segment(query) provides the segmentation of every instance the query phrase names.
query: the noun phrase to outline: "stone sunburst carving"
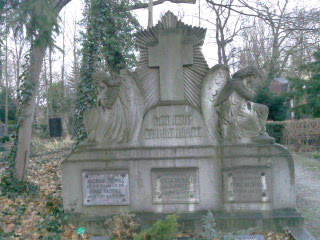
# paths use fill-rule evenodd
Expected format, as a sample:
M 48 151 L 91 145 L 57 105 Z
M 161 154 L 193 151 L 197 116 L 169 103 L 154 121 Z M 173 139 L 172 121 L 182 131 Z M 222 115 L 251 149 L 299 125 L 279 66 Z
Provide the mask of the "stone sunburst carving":
M 199 110 L 201 109 L 201 98 L 200 100 L 202 82 L 208 70 L 208 66 L 201 50 L 204 40 L 206 32 L 206 29 L 187 25 L 180 21 L 178 19 L 172 12 L 168 11 L 155 26 L 146 30 L 137 33 L 136 38 L 136 42 L 140 52 L 140 56 L 136 72 L 139 80 L 140 87 L 143 89 L 145 100 L 145 112 L 160 101 L 160 73 L 159 68 L 149 67 L 149 56 L 148 49 L 150 46 L 154 46 L 159 43 L 159 33 L 162 32 L 177 29 L 182 32 L 182 42 L 186 44 L 191 44 L 193 47 L 193 63 L 185 66 L 183 66 L 183 78 L 184 96 L 187 103 Z

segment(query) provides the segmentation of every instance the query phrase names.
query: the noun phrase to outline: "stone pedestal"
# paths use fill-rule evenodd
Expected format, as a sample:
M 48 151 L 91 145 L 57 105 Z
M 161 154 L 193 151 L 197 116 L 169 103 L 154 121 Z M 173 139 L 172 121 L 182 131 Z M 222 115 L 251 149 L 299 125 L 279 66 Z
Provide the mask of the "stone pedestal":
M 278 229 L 282 226 L 301 223 L 301 217 L 295 210 L 294 166 L 290 153 L 280 145 L 227 145 L 219 147 L 211 145 L 203 145 L 179 147 L 150 147 L 126 146 L 114 148 L 99 148 L 87 145 L 82 145 L 65 159 L 62 165 L 63 187 L 63 202 L 65 211 L 76 216 L 75 220 L 86 225 L 89 231 L 105 233 L 102 226 L 105 219 L 124 210 L 136 213 L 146 223 L 161 218 L 166 214 L 175 213 L 181 214 L 182 225 L 187 229 L 195 229 L 199 230 L 201 217 L 209 210 L 213 212 L 219 227 L 223 230 L 233 230 L 241 228 L 256 226 L 265 230 Z M 99 181 L 102 172 L 105 180 L 112 176 L 121 176 L 115 178 L 108 183 Z M 109 196 L 108 202 L 101 204 L 99 195 Z M 86 202 L 91 193 L 90 203 Z M 87 189 L 88 184 L 96 184 Z M 92 175 L 87 178 L 87 172 Z

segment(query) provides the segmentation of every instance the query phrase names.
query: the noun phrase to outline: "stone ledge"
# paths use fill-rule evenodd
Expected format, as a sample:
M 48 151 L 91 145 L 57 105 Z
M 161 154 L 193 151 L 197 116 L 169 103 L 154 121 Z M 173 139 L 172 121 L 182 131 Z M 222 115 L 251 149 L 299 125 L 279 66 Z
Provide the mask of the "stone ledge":
M 254 158 L 262 158 L 279 157 L 290 158 L 291 154 L 283 146 L 276 144 L 260 145 L 254 144 L 237 144 L 233 145 L 223 145 L 219 146 L 215 145 L 202 145 L 184 146 L 172 147 L 158 146 L 154 147 L 136 146 L 130 146 L 126 145 L 117 147 L 96 147 L 89 145 L 79 145 L 76 150 L 65 159 L 63 163 L 77 161 L 107 161 L 116 159 L 119 160 L 163 160 L 175 158 L 176 159 L 195 159 L 220 157 L 225 159 Z M 258 149 L 262 149 L 267 147 L 268 151 L 262 152 Z
M 296 209 L 276 209 L 278 210 L 266 211 L 238 212 L 215 211 L 211 211 L 216 222 L 216 230 L 228 232 L 233 232 L 254 227 L 262 231 L 284 231 L 289 227 L 298 227 L 303 225 L 303 219 Z M 182 231 L 201 232 L 202 227 L 202 217 L 207 214 L 207 211 L 199 211 L 201 212 L 187 213 L 174 213 L 179 215 L 179 221 Z M 78 226 L 86 226 L 89 232 L 96 233 L 94 226 L 101 226 L 106 220 L 112 216 L 105 217 L 101 216 L 86 216 L 79 214 L 72 214 L 69 221 Z M 136 216 L 139 222 L 143 224 L 144 227 L 148 227 L 160 219 L 163 219 L 170 214 L 161 213 L 139 212 L 133 212 Z M 104 235 L 108 232 L 105 226 L 105 230 Z

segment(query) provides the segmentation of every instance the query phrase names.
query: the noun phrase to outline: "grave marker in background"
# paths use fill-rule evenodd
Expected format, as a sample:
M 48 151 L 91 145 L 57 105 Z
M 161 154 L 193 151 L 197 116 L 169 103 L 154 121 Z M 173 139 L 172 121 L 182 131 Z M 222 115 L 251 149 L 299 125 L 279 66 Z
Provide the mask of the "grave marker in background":
M 0 124 L 0 137 L 5 136 L 6 136 L 7 130 L 7 126 L 4 124 Z
M 49 127 L 50 137 L 61 137 L 62 135 L 62 122 L 61 118 L 50 118 L 49 121 Z

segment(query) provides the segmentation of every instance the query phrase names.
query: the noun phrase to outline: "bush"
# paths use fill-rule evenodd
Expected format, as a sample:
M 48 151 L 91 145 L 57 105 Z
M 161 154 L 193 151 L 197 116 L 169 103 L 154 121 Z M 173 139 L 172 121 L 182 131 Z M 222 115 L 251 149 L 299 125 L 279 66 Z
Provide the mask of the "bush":
M 4 137 L 0 137 L 0 143 L 5 143 L 10 141 L 10 137 L 8 136 L 2 136 Z
M 126 211 L 120 213 L 120 215 L 115 216 L 111 219 L 109 219 L 104 223 L 111 229 L 112 229 L 113 240 L 117 240 L 132 239 L 134 232 L 138 227 L 139 226 L 136 222 L 135 219 L 135 215 Z
M 268 89 L 264 88 L 259 88 L 256 95 L 254 101 L 255 102 L 265 105 L 269 108 L 269 111 L 268 120 L 277 121 L 282 121 L 287 119 L 289 106 L 285 96 L 278 96 L 269 91 Z
M 281 143 L 282 142 L 284 133 L 285 127 L 284 123 L 280 123 L 268 122 L 266 125 L 266 129 L 268 134 L 272 137 L 274 137 L 276 142 L 279 143 Z
M 160 220 L 155 223 L 151 228 L 144 230 L 138 234 L 134 236 L 134 240 L 170 240 L 174 239 L 177 235 L 178 233 L 178 229 L 179 225 L 177 221 L 177 215 L 168 215 L 165 220 Z
M 320 160 L 320 152 L 314 152 L 312 155 L 313 158 L 317 160 Z
M 221 232 L 216 231 L 215 227 L 216 225 L 215 220 L 212 213 L 209 210 L 207 214 L 208 215 L 203 216 L 202 220 L 204 227 L 204 232 L 202 235 L 203 238 L 207 240 L 208 239 L 212 239 L 220 237 L 222 235 Z

